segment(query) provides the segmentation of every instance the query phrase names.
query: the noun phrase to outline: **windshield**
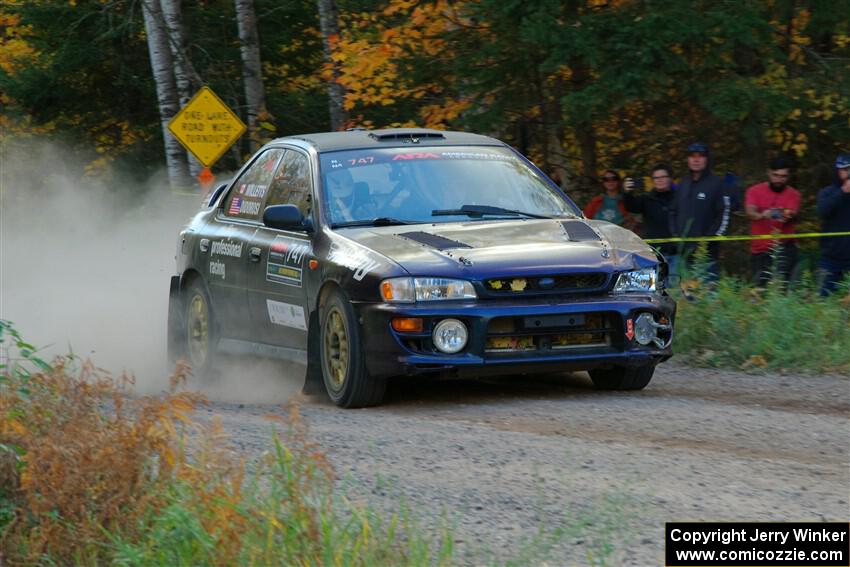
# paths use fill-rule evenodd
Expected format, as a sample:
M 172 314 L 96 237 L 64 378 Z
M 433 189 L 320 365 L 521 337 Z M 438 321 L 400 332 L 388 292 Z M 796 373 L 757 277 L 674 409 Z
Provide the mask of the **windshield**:
M 366 149 L 325 153 L 321 155 L 324 208 L 332 226 L 361 226 L 371 224 L 386 224 L 531 217 L 577 217 L 581 214 L 573 204 L 509 149 L 498 147 L 465 147 L 442 147 Z

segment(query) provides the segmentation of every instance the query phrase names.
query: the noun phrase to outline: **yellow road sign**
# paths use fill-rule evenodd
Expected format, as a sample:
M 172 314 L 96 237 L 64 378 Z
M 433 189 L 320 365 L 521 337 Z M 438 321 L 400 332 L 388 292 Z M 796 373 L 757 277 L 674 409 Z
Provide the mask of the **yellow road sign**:
M 217 161 L 223 154 L 246 130 L 246 126 L 209 87 L 204 86 L 194 96 L 169 122 L 168 128 L 178 141 L 200 161 L 202 165 L 208 167 Z

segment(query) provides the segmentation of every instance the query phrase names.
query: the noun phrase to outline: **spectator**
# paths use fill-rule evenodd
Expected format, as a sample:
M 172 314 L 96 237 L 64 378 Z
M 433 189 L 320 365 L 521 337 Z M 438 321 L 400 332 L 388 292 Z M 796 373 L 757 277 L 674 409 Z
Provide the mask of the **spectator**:
M 795 221 L 799 214 L 800 202 L 800 195 L 798 191 L 787 184 L 790 174 L 790 166 L 786 158 L 775 158 L 768 164 L 768 181 L 751 186 L 745 192 L 745 212 L 751 220 L 751 235 L 790 234 L 795 233 Z M 754 283 L 764 287 L 771 278 L 771 274 L 774 270 L 786 281 L 790 281 L 792 272 L 797 260 L 797 245 L 794 239 L 772 240 L 751 240 L 751 262 Z
M 624 181 L 624 204 L 627 211 L 643 215 L 644 225 L 644 237 L 648 239 L 671 237 L 669 215 L 669 207 L 673 198 L 672 169 L 666 164 L 656 164 L 651 171 L 651 176 L 653 187 L 651 191 L 638 193 L 634 191 L 634 179 L 628 178 Z M 661 243 L 658 248 L 665 257 L 670 267 L 670 273 L 676 273 L 677 255 L 677 245 L 673 243 Z
M 840 154 L 835 161 L 836 178 L 833 184 L 822 189 L 817 195 L 817 210 L 823 220 L 822 227 L 824 232 L 841 232 L 850 231 L 850 154 Z M 825 237 L 821 239 L 821 254 L 819 265 L 823 278 L 821 289 L 821 295 L 825 296 L 835 291 L 839 282 L 846 276 L 850 274 L 850 235 L 839 237 Z
M 687 159 L 688 171 L 673 194 L 670 209 L 670 228 L 672 235 L 680 237 L 724 236 L 728 228 L 731 209 L 731 199 L 721 179 L 710 172 L 709 148 L 703 143 L 691 143 L 687 148 L 688 155 Z M 708 247 L 709 262 L 707 268 L 709 281 L 716 281 L 719 273 L 718 268 L 719 247 L 717 242 L 709 242 Z M 691 257 L 696 244 L 690 243 L 683 248 L 687 257 Z
M 583 211 L 586 217 L 597 220 L 604 220 L 619 225 L 629 227 L 634 223 L 625 208 L 620 190 L 620 177 L 618 173 L 612 170 L 606 170 L 602 176 L 604 193 L 593 197 Z

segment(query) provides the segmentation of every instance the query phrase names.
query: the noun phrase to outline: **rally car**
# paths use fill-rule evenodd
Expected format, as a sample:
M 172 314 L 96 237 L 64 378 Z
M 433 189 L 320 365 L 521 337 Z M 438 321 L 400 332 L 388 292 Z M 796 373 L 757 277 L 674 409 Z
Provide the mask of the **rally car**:
M 311 134 L 281 138 L 265 145 L 228 183 L 216 189 L 205 206 L 178 235 L 176 273 L 171 277 L 168 332 L 170 357 L 185 359 L 200 375 L 211 370 L 217 351 L 273 357 L 307 364 L 308 384 L 322 383 L 332 401 L 345 408 L 380 404 L 389 377 L 434 373 L 463 376 L 562 370 L 588 370 L 595 387 L 606 389 L 642 389 L 649 383 L 656 365 L 671 356 L 675 304 L 665 291 L 667 265 L 660 255 L 633 233 L 610 223 L 585 219 L 577 206 L 531 162 L 503 142 L 477 134 L 421 129 L 383 129 Z

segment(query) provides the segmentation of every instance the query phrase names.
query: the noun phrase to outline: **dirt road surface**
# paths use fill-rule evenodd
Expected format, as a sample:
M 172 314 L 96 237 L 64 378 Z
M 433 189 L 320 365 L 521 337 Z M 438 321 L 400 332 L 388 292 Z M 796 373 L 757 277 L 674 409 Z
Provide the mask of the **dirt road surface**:
M 402 501 L 414 510 L 427 534 L 447 525 L 454 533 L 458 563 L 475 565 L 515 558 L 528 565 L 662 565 L 665 521 L 848 521 L 850 487 L 850 383 L 846 376 L 749 375 L 744 373 L 692 368 L 669 362 L 660 366 L 651 385 L 642 392 L 596 392 L 585 373 L 511 377 L 488 381 L 403 380 L 393 386 L 383 407 L 343 411 L 321 398 L 308 398 L 301 409 L 309 424 L 311 438 L 325 447 L 338 475 L 340 488 L 356 501 L 394 513 Z M 278 409 L 260 404 L 213 403 L 204 412 L 221 416 L 237 447 L 250 453 L 268 448 L 270 424 L 262 415 Z

